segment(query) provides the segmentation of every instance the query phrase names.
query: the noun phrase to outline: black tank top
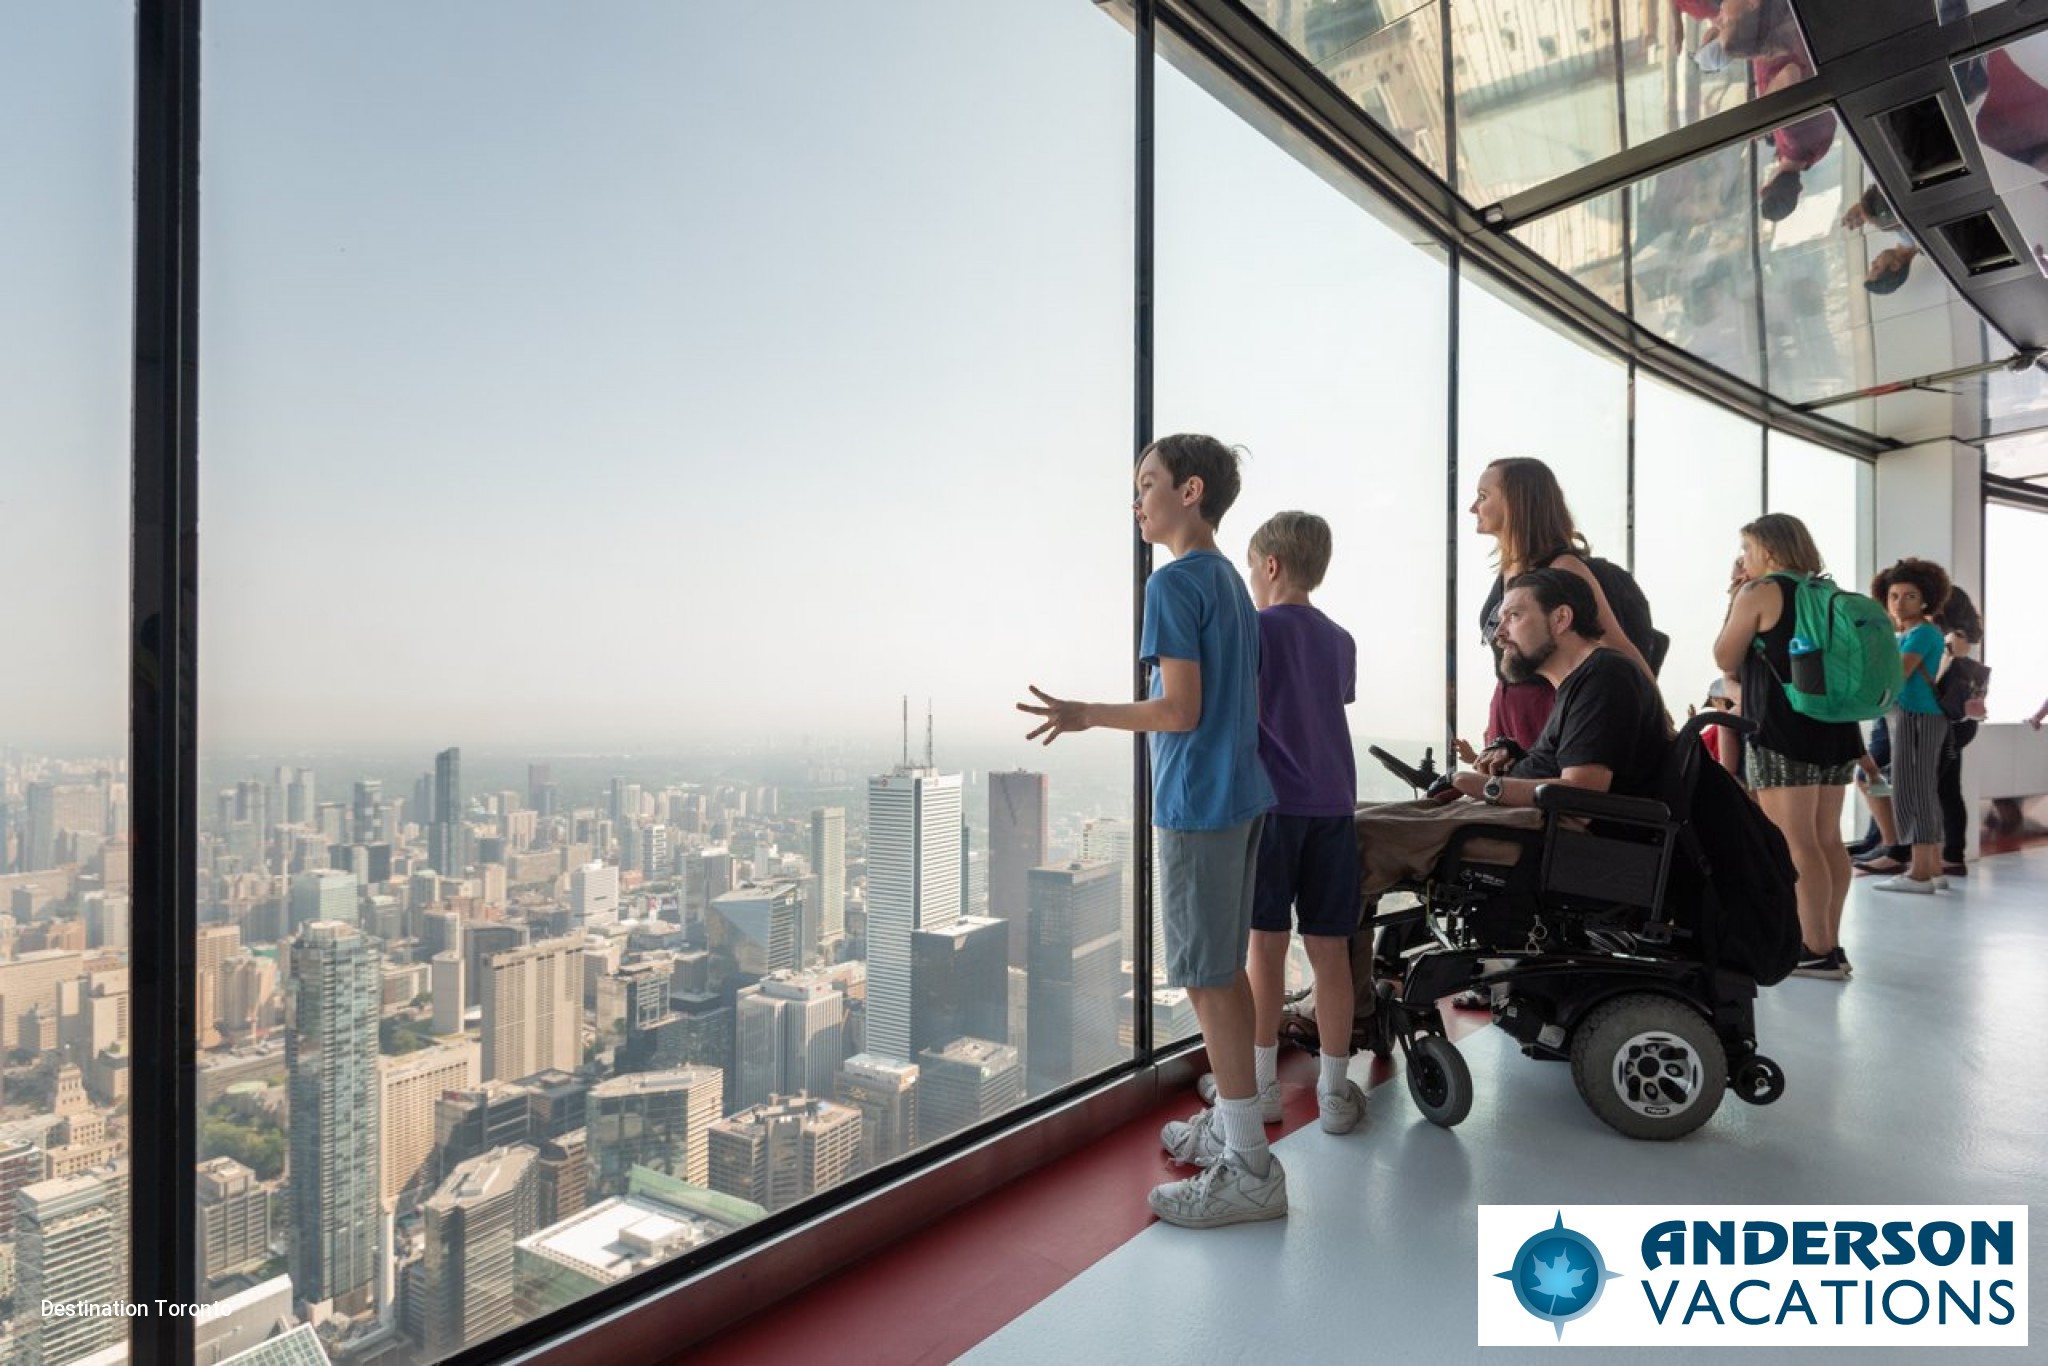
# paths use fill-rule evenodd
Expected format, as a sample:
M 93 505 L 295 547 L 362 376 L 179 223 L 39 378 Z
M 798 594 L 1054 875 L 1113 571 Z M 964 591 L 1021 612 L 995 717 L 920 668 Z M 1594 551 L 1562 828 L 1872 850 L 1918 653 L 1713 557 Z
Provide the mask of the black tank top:
M 1774 576 L 1769 580 L 1780 589 L 1780 609 L 1776 623 L 1755 637 L 1764 647 L 1760 653 L 1753 649 L 1745 658 L 1741 672 L 1743 717 L 1759 724 L 1753 742 L 1788 758 L 1826 767 L 1850 761 L 1862 754 L 1864 747 L 1859 726 L 1852 722 L 1829 723 L 1809 718 L 1792 707 L 1780 680 L 1790 676 L 1789 644 L 1794 626 L 1793 585 L 1788 580 Z

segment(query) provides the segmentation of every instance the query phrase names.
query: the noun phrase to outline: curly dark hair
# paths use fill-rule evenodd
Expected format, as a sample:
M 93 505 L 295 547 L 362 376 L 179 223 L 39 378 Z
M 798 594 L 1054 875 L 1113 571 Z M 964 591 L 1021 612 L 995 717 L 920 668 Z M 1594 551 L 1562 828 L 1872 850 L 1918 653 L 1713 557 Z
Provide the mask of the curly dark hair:
M 1939 616 L 1951 593 L 1951 580 L 1943 567 L 1929 560 L 1907 557 L 1880 571 L 1871 582 L 1870 595 L 1883 604 L 1891 587 L 1897 583 L 1907 583 L 1917 589 L 1922 597 L 1926 614 L 1931 619 Z

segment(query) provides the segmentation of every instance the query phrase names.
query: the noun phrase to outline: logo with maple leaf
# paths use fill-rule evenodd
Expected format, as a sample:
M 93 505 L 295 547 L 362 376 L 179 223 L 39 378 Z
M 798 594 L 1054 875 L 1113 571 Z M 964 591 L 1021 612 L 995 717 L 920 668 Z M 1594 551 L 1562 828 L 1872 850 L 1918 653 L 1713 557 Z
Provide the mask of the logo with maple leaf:
M 1552 1324 L 1561 1340 L 1563 1325 L 1588 1313 L 1598 1301 L 1606 1281 L 1620 1275 L 1606 1270 L 1598 1248 L 1586 1235 L 1564 1227 L 1560 1210 L 1553 1226 L 1534 1234 L 1521 1245 L 1510 1268 L 1495 1275 L 1510 1282 L 1522 1307 L 1529 1313 Z

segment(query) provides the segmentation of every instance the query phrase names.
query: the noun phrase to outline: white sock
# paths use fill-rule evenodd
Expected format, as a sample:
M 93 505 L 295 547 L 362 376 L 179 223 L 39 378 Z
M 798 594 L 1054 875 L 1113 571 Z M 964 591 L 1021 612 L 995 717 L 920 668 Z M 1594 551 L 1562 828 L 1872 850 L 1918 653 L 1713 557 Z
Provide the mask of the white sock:
M 1320 1072 L 1317 1089 L 1319 1097 L 1343 1094 L 1348 1078 L 1347 1072 L 1350 1056 L 1336 1056 L 1325 1050 L 1320 1056 Z
M 1219 1097 L 1214 1111 L 1221 1122 L 1224 1141 L 1228 1152 L 1256 1176 L 1264 1176 L 1268 1169 L 1270 1155 L 1257 1097 L 1233 1099 Z
M 1277 1080 L 1277 1062 L 1278 1044 L 1269 1045 L 1254 1045 L 1255 1083 L 1260 1094 Z

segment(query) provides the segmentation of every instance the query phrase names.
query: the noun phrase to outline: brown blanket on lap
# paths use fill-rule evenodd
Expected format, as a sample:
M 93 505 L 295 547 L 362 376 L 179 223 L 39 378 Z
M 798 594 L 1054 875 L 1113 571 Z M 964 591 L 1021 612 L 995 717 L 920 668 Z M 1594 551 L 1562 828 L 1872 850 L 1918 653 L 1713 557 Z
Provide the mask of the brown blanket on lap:
M 1361 855 L 1361 897 L 1377 895 L 1403 879 L 1421 878 L 1431 871 L 1459 825 L 1476 824 L 1540 830 L 1544 814 L 1533 808 L 1496 806 L 1461 796 L 1447 804 L 1425 799 L 1360 806 L 1353 817 Z M 1464 855 L 1472 861 L 1512 865 L 1519 861 L 1521 847 L 1511 841 L 1480 838 L 1466 842 Z

